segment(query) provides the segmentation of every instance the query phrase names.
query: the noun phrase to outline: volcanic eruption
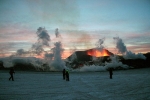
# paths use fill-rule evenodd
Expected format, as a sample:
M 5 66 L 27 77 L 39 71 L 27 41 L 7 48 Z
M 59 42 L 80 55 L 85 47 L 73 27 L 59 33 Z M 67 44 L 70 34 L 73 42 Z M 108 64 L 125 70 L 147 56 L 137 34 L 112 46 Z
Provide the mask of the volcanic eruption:
M 98 57 L 108 56 L 113 55 L 113 54 L 108 51 L 109 50 L 104 49 L 100 51 L 101 50 L 95 49 L 89 49 L 91 50 L 87 50 L 87 55 Z

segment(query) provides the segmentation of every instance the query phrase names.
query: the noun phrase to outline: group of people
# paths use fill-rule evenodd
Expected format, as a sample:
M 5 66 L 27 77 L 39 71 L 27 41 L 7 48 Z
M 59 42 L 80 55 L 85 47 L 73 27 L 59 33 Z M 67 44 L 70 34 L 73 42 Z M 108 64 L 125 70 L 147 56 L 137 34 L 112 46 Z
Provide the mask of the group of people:
M 63 70 L 63 79 L 65 80 L 66 78 L 66 81 L 69 81 L 69 71 L 64 69 Z
M 67 81 L 69 81 L 69 71 L 65 69 L 64 68 L 62 74 L 63 72 L 63 79 Z M 14 79 L 13 75 L 15 72 L 14 73 L 14 68 L 12 67 L 9 72 L 10 76 L 9 80 L 13 79 L 11 80 L 14 81 Z M 111 80 L 112 78 L 113 72 L 111 67 L 110 69 L 108 69 L 110 77 Z
M 65 80 L 66 78 L 66 81 L 69 81 L 69 71 L 64 69 L 63 70 L 63 79 Z M 110 79 L 112 79 L 113 71 L 113 70 L 114 69 L 110 68 L 107 70 L 109 71 Z

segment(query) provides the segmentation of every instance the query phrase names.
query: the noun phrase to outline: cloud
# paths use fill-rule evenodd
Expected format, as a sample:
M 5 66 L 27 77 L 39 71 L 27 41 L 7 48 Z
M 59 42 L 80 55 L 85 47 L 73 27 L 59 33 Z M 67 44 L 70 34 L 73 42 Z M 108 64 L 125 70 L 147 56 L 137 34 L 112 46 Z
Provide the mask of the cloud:
M 31 0 L 27 0 L 24 4 L 24 6 L 28 7 L 28 9 L 30 12 L 31 17 L 34 23 L 39 23 L 37 24 L 44 23 L 44 25 L 47 25 L 53 28 L 59 27 L 58 28 L 60 27 L 57 26 L 61 26 L 61 28 L 65 28 L 65 29 L 69 27 L 73 29 L 74 28 L 78 27 L 78 22 L 77 24 L 79 17 L 79 11 L 77 3 L 77 1 L 71 0 L 50 0 L 52 1 L 47 0 L 41 1 L 43 0 L 37 0 L 35 1 Z M 50 23 L 52 24 L 49 24 Z
M 0 42 L 6 42 L 21 41 L 19 42 L 23 41 L 30 42 L 34 42 L 35 40 L 34 36 L 35 37 L 36 36 L 34 31 L 32 29 L 25 27 L 19 26 L 18 24 L 16 25 L 17 24 L 13 25 L 11 25 L 13 24 L 9 25 L 5 27 L 4 26 L 0 27 Z
M 150 37 L 150 32 L 140 32 L 142 33 L 136 32 L 138 33 L 126 33 L 126 37 L 130 39 L 136 38 L 134 39 L 139 38 Z
M 131 50 L 136 53 L 145 53 L 150 51 L 150 47 L 149 49 L 150 45 L 149 43 L 135 43 L 131 45 L 130 44 L 127 48 L 129 49 L 127 50 Z

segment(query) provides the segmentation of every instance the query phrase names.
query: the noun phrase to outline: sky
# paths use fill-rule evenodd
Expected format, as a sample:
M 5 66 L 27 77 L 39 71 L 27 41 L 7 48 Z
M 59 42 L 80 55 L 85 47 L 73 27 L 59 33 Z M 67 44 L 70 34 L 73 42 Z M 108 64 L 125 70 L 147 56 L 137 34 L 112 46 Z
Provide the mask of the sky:
M 57 27 L 60 34 L 61 34 L 61 38 L 62 46 L 64 50 L 64 54 L 63 54 L 65 58 L 75 51 L 81 50 L 85 50 L 96 47 L 95 43 L 100 39 L 105 38 L 103 46 L 111 52 L 116 53 L 116 46 L 113 37 L 118 37 L 122 39 L 128 50 L 129 50 L 135 53 L 143 53 L 150 52 L 150 0 L 0 0 L 0 13 L 1 11 L 0 18 L 0 57 L 4 57 L 9 56 L 15 53 L 19 49 L 24 49 L 25 51 L 29 51 L 34 43 L 36 43 L 38 39 L 36 32 L 39 27 L 42 27 L 46 29 L 50 37 L 50 46 L 45 47 L 45 51 L 49 50 L 53 47 L 53 43 L 57 40 L 55 34 L 55 30 Z

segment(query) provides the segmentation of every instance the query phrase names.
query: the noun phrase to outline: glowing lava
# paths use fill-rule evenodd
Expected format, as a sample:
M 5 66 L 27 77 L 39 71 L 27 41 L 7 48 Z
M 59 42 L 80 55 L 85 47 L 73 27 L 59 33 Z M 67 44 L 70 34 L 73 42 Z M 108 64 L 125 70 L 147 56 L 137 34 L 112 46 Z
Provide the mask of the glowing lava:
M 102 51 L 95 49 L 91 49 L 87 51 L 87 55 L 89 55 L 97 57 L 107 56 L 111 56 L 110 55 L 106 49 L 103 49 Z

